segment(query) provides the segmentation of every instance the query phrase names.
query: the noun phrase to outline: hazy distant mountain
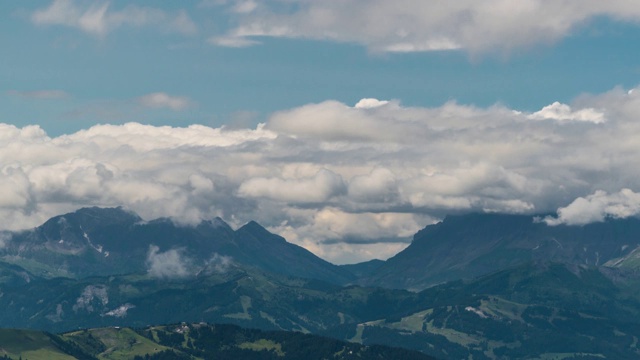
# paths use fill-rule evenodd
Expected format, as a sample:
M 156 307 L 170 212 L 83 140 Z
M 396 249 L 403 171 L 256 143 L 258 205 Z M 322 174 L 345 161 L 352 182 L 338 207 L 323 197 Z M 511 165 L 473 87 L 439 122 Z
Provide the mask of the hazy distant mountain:
M 55 217 L 33 230 L 6 234 L 10 239 L 0 251 L 1 260 L 19 265 L 40 276 L 49 277 L 60 276 L 78 278 L 90 276 L 135 273 L 150 271 L 161 277 L 181 277 L 236 262 L 281 274 L 319 279 L 340 284 L 355 279 L 351 273 L 319 258 L 303 248 L 285 241 L 282 237 L 272 234 L 255 222 L 251 222 L 235 231 L 219 218 L 202 222 L 196 226 L 178 225 L 168 219 L 161 219 L 145 222 L 137 215 L 119 208 L 98 208 L 94 207 Z
M 374 259 L 368 261 L 355 264 L 340 265 L 340 267 L 347 270 L 359 278 L 367 277 L 377 269 L 384 264 L 384 261 L 378 259 Z
M 613 259 L 623 258 L 633 252 L 640 244 L 640 220 L 635 218 L 613 219 L 581 226 L 549 226 L 541 222 L 534 221 L 534 217 L 522 215 L 472 214 L 459 216 L 448 216 L 440 223 L 428 226 L 416 234 L 410 246 L 388 260 L 359 282 L 364 285 L 394 288 L 421 289 L 451 280 L 470 279 L 534 260 L 554 261 L 572 264 L 601 265 Z

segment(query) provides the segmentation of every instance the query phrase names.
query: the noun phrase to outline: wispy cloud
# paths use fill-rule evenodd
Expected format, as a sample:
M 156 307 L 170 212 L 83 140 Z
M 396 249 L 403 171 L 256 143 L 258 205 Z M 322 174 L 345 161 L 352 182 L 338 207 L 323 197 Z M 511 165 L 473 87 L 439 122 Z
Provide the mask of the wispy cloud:
M 234 36 L 249 37 L 263 36 L 317 39 L 361 44 L 376 52 L 415 52 L 460 49 L 474 53 L 490 51 L 507 52 L 520 48 L 556 42 L 569 35 L 577 28 L 593 19 L 602 17 L 636 24 L 640 18 L 640 10 L 633 0 L 616 0 L 604 2 L 596 0 L 562 2 L 551 0 L 517 1 L 487 0 L 480 1 L 470 0 L 448 1 L 401 0 L 392 2 L 384 0 L 338 0 L 316 1 L 293 0 L 287 2 L 288 7 L 277 1 L 264 1 L 258 6 L 251 1 L 229 2 L 230 9 L 239 25 L 228 32 Z
M 142 96 L 137 99 L 137 103 L 145 107 L 154 108 L 168 108 L 175 111 L 183 110 L 195 104 L 189 98 L 180 96 L 172 96 L 166 93 L 162 92 L 155 92 L 157 93 L 152 93 Z
M 102 37 L 123 26 L 136 27 L 154 26 L 165 31 L 177 32 L 185 35 L 191 35 L 197 33 L 197 26 L 183 9 L 175 14 L 171 14 L 156 8 L 129 5 L 119 10 L 113 10 L 110 1 L 87 2 L 72 0 L 54 0 L 48 7 L 36 10 L 30 18 L 34 24 L 45 26 L 57 25 L 75 28 L 91 35 Z
M 50 89 L 52 90 L 37 90 L 27 91 L 11 90 L 7 91 L 8 95 L 26 98 L 33 99 L 61 99 L 71 97 L 68 93 L 62 90 L 56 90 Z

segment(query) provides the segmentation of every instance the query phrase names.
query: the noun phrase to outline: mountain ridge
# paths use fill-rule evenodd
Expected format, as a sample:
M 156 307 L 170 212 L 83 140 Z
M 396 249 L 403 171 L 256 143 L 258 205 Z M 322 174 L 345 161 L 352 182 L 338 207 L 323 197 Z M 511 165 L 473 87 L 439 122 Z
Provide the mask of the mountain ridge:
M 224 257 L 266 270 L 286 275 L 307 277 L 342 284 L 356 279 L 351 273 L 316 256 L 307 250 L 288 242 L 283 238 L 270 232 L 253 220 L 235 231 L 220 218 L 203 221 L 196 225 L 177 225 L 169 219 L 163 218 L 145 221 L 135 214 L 122 208 L 100 208 L 94 207 L 80 209 L 74 212 L 54 217 L 32 230 L 10 233 L 10 239 L 0 251 L 0 257 L 5 261 L 19 265 L 46 277 L 62 276 L 79 277 L 133 273 L 149 270 L 150 263 L 161 266 L 162 262 L 154 262 L 155 258 L 166 260 L 170 258 L 176 263 L 177 270 L 188 267 L 202 267 L 213 258 Z
M 444 282 L 459 279 L 470 279 L 533 260 L 550 260 L 578 264 L 602 265 L 612 259 L 623 257 L 640 244 L 640 219 L 635 218 L 619 219 L 607 219 L 601 222 L 578 226 L 561 225 L 553 226 L 534 221 L 535 216 L 527 215 L 483 214 L 466 214 L 446 217 L 442 222 L 428 226 L 417 232 L 409 246 L 385 262 L 366 277 L 359 280 L 359 284 L 369 286 L 381 286 L 419 290 Z

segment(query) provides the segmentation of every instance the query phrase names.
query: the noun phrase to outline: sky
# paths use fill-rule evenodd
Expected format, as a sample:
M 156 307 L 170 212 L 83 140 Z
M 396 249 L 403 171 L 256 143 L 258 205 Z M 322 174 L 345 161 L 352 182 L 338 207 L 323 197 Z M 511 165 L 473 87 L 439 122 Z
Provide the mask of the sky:
M 453 213 L 488 212 L 532 214 L 550 226 L 576 226 L 613 217 L 637 216 L 640 211 L 640 7 L 635 0 L 394 0 L 198 0 L 188 1 L 55 0 L 51 1 L 0 1 L 0 228 L 10 230 L 31 228 L 54 216 L 86 206 L 124 206 L 148 220 L 166 216 L 185 226 L 218 216 L 237 228 L 251 219 L 333 263 L 352 263 L 376 258 L 386 259 L 406 247 L 416 231 Z

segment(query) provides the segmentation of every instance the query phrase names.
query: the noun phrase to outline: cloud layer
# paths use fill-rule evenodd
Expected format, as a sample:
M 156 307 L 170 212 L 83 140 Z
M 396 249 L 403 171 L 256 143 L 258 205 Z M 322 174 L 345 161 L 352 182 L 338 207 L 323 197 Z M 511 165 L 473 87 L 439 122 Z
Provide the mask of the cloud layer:
M 550 224 L 581 224 L 610 216 L 621 217 L 637 215 L 640 202 L 636 193 L 640 187 L 640 146 L 636 134 L 640 133 L 640 92 L 614 89 L 606 93 L 581 97 L 570 104 L 553 104 L 532 114 L 497 105 L 481 108 L 450 102 L 434 108 L 405 107 L 397 101 L 367 99 L 353 105 L 327 101 L 278 112 L 254 129 L 214 128 L 198 125 L 181 128 L 130 123 L 122 125 L 101 125 L 52 139 L 38 126 L 17 127 L 0 123 L 0 229 L 20 229 L 35 226 L 54 215 L 86 206 L 125 206 L 147 219 L 168 216 L 184 224 L 220 216 L 236 227 L 253 219 L 327 259 L 343 262 L 390 256 L 403 247 L 414 232 L 449 213 L 477 211 L 519 213 L 538 213 L 558 210 L 558 217 L 545 220 Z M 180 274 L 179 253 L 150 252 L 150 267 L 154 268 L 154 259 L 164 257 L 164 264 L 176 259 L 172 273 Z
M 640 18 L 640 9 L 634 0 L 613 0 L 604 2 L 596 0 L 572 1 L 538 0 L 513 1 L 497 0 L 459 0 L 455 1 L 437 0 L 400 0 L 391 2 L 383 0 L 332 0 L 320 1 L 292 0 L 284 1 L 273 0 L 260 2 L 246 1 L 229 2 L 229 12 L 235 16 L 239 25 L 228 32 L 224 38 L 229 46 L 235 46 L 255 37 L 275 37 L 304 38 L 359 43 L 376 52 L 411 52 L 462 49 L 475 53 L 495 50 L 502 52 L 534 45 L 551 43 L 570 35 L 575 29 L 596 18 L 610 18 L 618 21 L 637 22 Z

